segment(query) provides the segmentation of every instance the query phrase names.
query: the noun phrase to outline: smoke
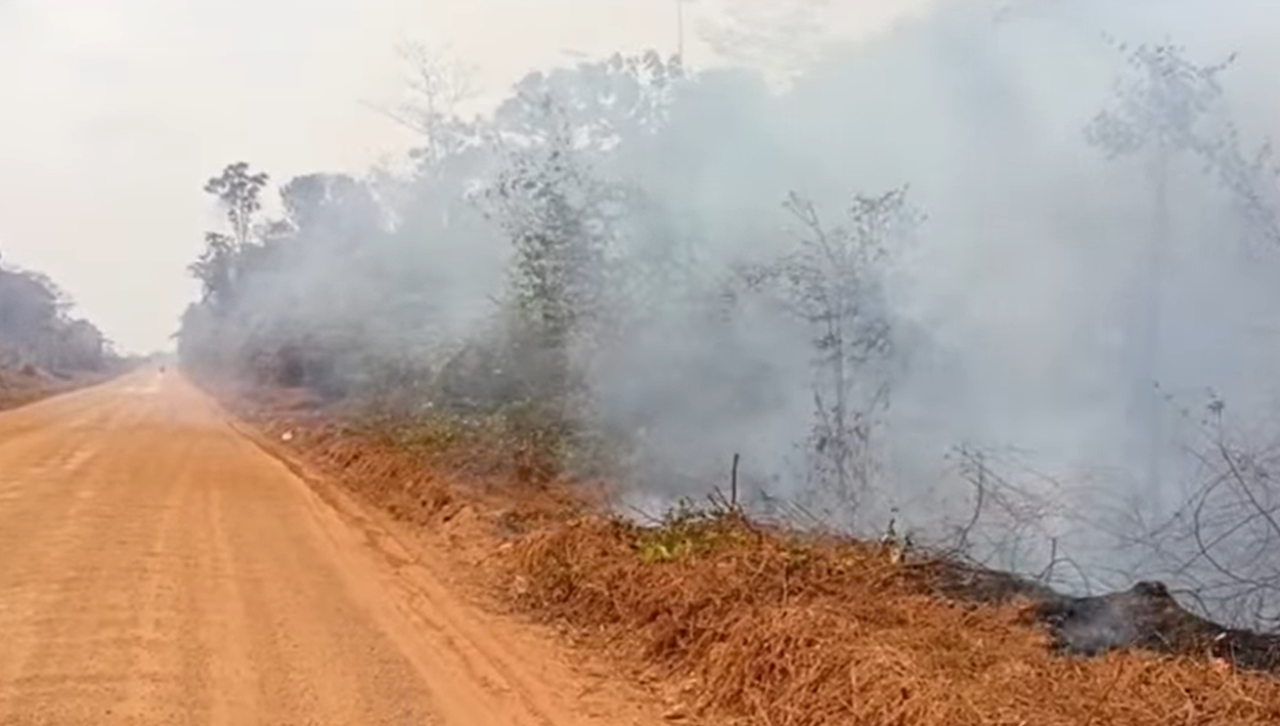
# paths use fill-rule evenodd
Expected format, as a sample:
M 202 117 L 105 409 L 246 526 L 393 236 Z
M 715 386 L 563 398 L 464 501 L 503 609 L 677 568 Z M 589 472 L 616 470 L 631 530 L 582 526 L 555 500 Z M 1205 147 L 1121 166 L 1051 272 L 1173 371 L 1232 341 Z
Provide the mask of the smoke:
M 631 433 L 639 451 L 625 477 L 638 503 L 651 507 L 725 483 L 733 454 L 741 454 L 747 496 L 808 502 L 815 486 L 803 456 L 815 420 L 811 332 L 757 295 L 725 300 L 741 265 L 769 262 L 795 248 L 797 229 L 781 204 L 792 191 L 812 200 L 827 225 L 843 224 L 852 197 L 906 187 L 910 203 L 928 216 L 916 235 L 889 250 L 883 280 L 895 347 L 884 371 L 892 401 L 875 433 L 880 466 L 873 492 L 853 519 L 833 511 L 833 520 L 874 532 L 894 520 L 934 535 L 969 519 L 976 503 L 973 468 L 957 467 L 956 446 L 987 452 L 996 478 L 1025 497 L 1025 508 L 1007 507 L 993 527 L 1030 526 L 1026 543 L 989 537 L 981 554 L 1026 572 L 1042 569 L 1052 552 L 1069 553 L 1077 567 L 1067 586 L 1104 581 L 1116 569 L 1131 578 L 1144 560 L 1116 555 L 1124 514 L 1155 522 L 1169 515 L 1197 484 L 1187 452 L 1209 390 L 1246 426 L 1265 425 L 1276 393 L 1272 372 L 1280 350 L 1270 324 L 1280 299 L 1275 280 L 1280 250 L 1261 242 L 1235 196 L 1191 154 L 1174 154 L 1168 169 L 1167 253 L 1160 274 L 1160 329 L 1152 367 L 1140 335 L 1157 209 L 1155 186 L 1141 155 L 1112 158 L 1086 141 L 1085 127 L 1116 101 L 1115 88 L 1135 45 L 1173 41 L 1199 66 L 1240 55 L 1223 74 L 1224 102 L 1206 121 L 1209 134 L 1250 158 L 1280 121 L 1280 103 L 1266 81 L 1277 55 L 1268 41 L 1280 16 L 1271 4 L 1198 0 L 962 2 L 952 0 L 862 41 L 831 44 L 779 89 L 753 70 L 729 66 L 704 70 L 656 91 L 619 70 L 592 66 L 529 76 L 494 117 L 449 127 L 457 152 L 448 163 L 369 181 L 388 217 L 353 257 L 319 252 L 311 236 L 296 261 L 278 266 L 249 306 L 259 315 L 288 306 L 291 329 L 318 328 L 339 314 L 360 321 L 362 356 L 396 358 L 410 351 L 453 349 L 478 335 L 504 292 L 511 251 L 479 193 L 538 127 L 522 98 L 549 91 L 600 137 L 579 154 L 592 174 L 628 192 L 629 207 L 616 226 L 612 254 L 626 272 L 607 298 L 607 333 L 582 359 L 590 381 L 592 421 Z M 1151 421 L 1159 420 L 1158 479 L 1149 478 Z
M 1239 149 L 1250 157 L 1278 119 L 1259 75 L 1273 53 L 1262 40 L 1276 13 L 1242 4 L 1042 2 L 1009 7 L 949 2 L 878 37 L 829 52 L 776 95 L 740 70 L 705 72 L 681 92 L 664 142 L 640 150 L 627 168 L 699 251 L 703 270 L 727 270 L 736 262 L 779 254 L 790 243 L 779 201 L 792 189 L 814 199 L 835 224 L 853 194 L 909 185 L 911 201 L 929 215 L 919 240 L 895 253 L 892 291 L 899 341 L 879 496 L 857 516 L 862 527 L 883 527 L 895 516 L 926 531 L 965 520 L 976 497 L 948 454 L 959 443 L 998 450 L 1032 506 L 1037 538 L 1015 556 L 1004 539 L 992 545 L 1003 565 L 1042 568 L 1052 547 L 1071 555 L 1096 584 L 1117 570 L 1129 579 L 1140 561 L 1117 562 L 1118 528 L 1167 516 L 1201 480 L 1186 447 L 1197 445 L 1199 410 L 1212 390 L 1250 426 L 1264 424 L 1276 393 L 1270 368 L 1278 350 L 1268 322 L 1277 306 L 1274 278 L 1280 251 L 1259 244 L 1233 198 L 1187 154 L 1175 158 L 1169 170 L 1170 217 L 1160 295 L 1161 324 L 1155 368 L 1145 368 L 1140 332 L 1156 207 L 1154 186 L 1141 157 L 1112 159 L 1086 143 L 1084 128 L 1100 111 L 1115 104 L 1114 83 L 1127 69 L 1127 45 L 1176 41 L 1196 64 L 1213 65 L 1238 50 L 1240 60 L 1224 73 L 1225 113 L 1240 128 Z M 797 471 L 797 448 L 813 417 L 807 348 L 793 321 L 742 310 L 729 326 L 675 305 L 646 320 L 614 350 L 595 380 L 605 416 L 644 427 L 647 493 L 696 494 L 687 482 L 724 482 L 733 453 L 742 452 L 744 475 L 777 497 L 802 500 L 812 482 Z M 1145 440 L 1152 415 L 1159 419 L 1159 480 L 1150 482 Z

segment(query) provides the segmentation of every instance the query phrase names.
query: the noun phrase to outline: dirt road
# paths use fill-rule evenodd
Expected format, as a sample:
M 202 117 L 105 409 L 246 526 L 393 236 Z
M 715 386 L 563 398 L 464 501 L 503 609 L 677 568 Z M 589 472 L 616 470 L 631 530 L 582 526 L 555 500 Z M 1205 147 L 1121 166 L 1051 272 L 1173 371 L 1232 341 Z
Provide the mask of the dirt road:
M 0 415 L 0 724 L 427 724 L 493 726 L 647 723 L 648 711 L 617 698 L 583 697 L 599 686 L 583 680 L 554 647 L 466 604 L 435 567 L 386 538 L 370 521 L 336 508 L 236 429 L 210 400 L 173 374 L 145 373 Z

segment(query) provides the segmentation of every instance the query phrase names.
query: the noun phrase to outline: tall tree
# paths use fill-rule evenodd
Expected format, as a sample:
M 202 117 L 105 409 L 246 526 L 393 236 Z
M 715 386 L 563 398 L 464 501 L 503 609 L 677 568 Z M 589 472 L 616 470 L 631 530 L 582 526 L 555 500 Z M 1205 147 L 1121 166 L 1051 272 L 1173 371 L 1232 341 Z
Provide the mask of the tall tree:
M 215 310 L 226 310 L 232 303 L 241 272 L 240 268 L 246 249 L 257 240 L 256 219 L 261 207 L 261 193 L 270 178 L 266 173 L 252 173 L 247 162 L 237 162 L 227 166 L 219 176 L 208 179 L 203 191 L 214 196 L 224 211 L 231 230 L 230 234 L 212 231 L 205 233 L 205 248 L 200 258 L 190 266 L 190 272 L 202 283 L 204 299 L 212 304 Z
M 254 221 L 261 208 L 261 192 L 270 179 L 266 173 L 251 173 L 248 162 L 236 162 L 225 167 L 221 174 L 208 180 L 204 188 L 206 192 L 216 197 L 223 208 L 231 227 L 232 240 L 236 247 L 243 247 L 251 243 L 254 237 Z
M 872 439 L 882 413 L 889 404 L 889 381 L 881 365 L 892 353 L 892 324 L 884 287 L 885 264 L 915 232 L 923 217 L 908 202 L 904 188 L 876 196 L 857 195 L 849 207 L 847 225 L 826 226 L 813 203 L 793 193 L 786 206 L 802 228 L 794 250 L 768 265 L 747 268 L 744 273 L 749 288 L 770 293 L 787 313 L 810 329 L 813 358 L 814 427 L 809 441 L 810 473 L 813 483 L 833 495 L 841 514 L 853 525 L 864 494 L 872 487 L 876 465 Z
M 595 178 L 573 146 L 570 127 L 563 123 L 545 145 L 515 153 L 488 196 L 496 218 L 511 240 L 515 254 L 511 282 L 514 301 L 528 330 L 536 337 L 538 344 L 557 360 L 552 365 L 557 381 L 552 387 L 561 394 L 567 386 L 568 348 L 574 335 L 579 333 L 602 302 L 604 265 L 611 235 L 609 198 L 613 189 Z
M 1280 226 L 1265 185 L 1269 149 L 1265 147 L 1253 161 L 1247 160 L 1239 149 L 1238 134 L 1228 115 L 1220 77 L 1234 61 L 1234 54 L 1218 64 L 1200 65 L 1187 59 L 1183 47 L 1166 44 L 1138 46 L 1128 53 L 1129 73 L 1117 81 L 1113 105 L 1099 113 L 1085 128 L 1086 140 L 1111 158 L 1140 157 L 1146 165 L 1152 186 L 1152 223 L 1146 263 L 1144 309 L 1140 315 L 1138 380 L 1135 385 L 1136 407 L 1146 421 L 1147 484 L 1153 497 L 1160 490 L 1163 411 L 1158 391 L 1163 281 L 1171 237 L 1171 165 L 1178 156 L 1195 160 L 1229 192 L 1248 223 L 1252 233 L 1274 243 L 1280 243 Z

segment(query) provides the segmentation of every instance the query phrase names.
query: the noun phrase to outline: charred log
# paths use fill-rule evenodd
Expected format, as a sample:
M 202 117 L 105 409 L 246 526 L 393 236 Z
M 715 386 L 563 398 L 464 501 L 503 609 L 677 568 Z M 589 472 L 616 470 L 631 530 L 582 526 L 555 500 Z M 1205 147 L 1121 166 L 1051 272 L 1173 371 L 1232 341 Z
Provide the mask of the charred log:
M 1280 674 L 1280 635 L 1225 627 L 1183 608 L 1162 582 L 1139 582 L 1128 590 L 1093 597 L 1075 597 L 1061 594 L 1043 584 L 1005 572 L 956 562 L 934 561 L 922 564 L 936 594 L 962 602 L 988 604 L 1030 603 L 1029 618 L 1050 631 L 1056 652 L 1062 655 L 1097 656 L 1114 650 L 1142 650 L 1173 656 L 1221 660 L 1243 670 Z
M 1095 655 L 1118 649 L 1139 649 L 1177 656 L 1221 659 L 1243 669 L 1280 674 L 1280 636 L 1225 627 L 1186 610 L 1170 593 L 1162 582 L 1139 582 L 1129 590 L 1095 597 L 1062 597 L 1038 603 L 1034 609 L 1035 617 L 1050 628 L 1059 651 L 1068 654 Z

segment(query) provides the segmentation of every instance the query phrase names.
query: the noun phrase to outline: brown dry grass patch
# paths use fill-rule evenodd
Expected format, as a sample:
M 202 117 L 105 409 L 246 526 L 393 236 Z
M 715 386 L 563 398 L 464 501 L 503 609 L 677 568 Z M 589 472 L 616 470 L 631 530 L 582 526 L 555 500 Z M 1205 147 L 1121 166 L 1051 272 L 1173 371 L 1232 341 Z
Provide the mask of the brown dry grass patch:
M 512 486 L 511 473 L 517 469 L 513 464 L 496 465 L 486 457 L 496 445 L 489 440 L 478 446 L 473 436 L 434 426 L 389 431 L 368 425 L 350 426 L 296 416 L 265 418 L 258 422 L 259 428 L 274 440 L 288 436 L 288 447 L 305 454 L 312 463 L 347 484 L 361 498 L 403 520 L 433 528 L 467 510 L 488 518 L 509 535 L 521 534 L 578 516 L 592 506 L 582 490 L 572 490 L 553 482 L 539 485 L 520 484 Z
M 755 527 L 735 516 L 671 523 L 655 530 L 594 516 L 529 537 L 517 546 L 507 566 L 521 580 L 516 592 L 521 605 L 543 618 L 563 622 L 646 663 L 671 682 L 692 681 L 689 706 L 698 713 L 775 726 L 813 726 L 838 723 L 871 726 L 958 726 L 1034 724 L 1038 726 L 1216 724 L 1239 726 L 1280 723 L 1280 684 L 1268 678 L 1237 674 L 1210 664 L 1139 654 L 1117 654 L 1095 661 L 1059 659 L 1049 653 L 1047 636 L 1027 621 L 1025 608 L 965 606 L 929 596 L 929 570 L 899 562 L 882 548 Z

